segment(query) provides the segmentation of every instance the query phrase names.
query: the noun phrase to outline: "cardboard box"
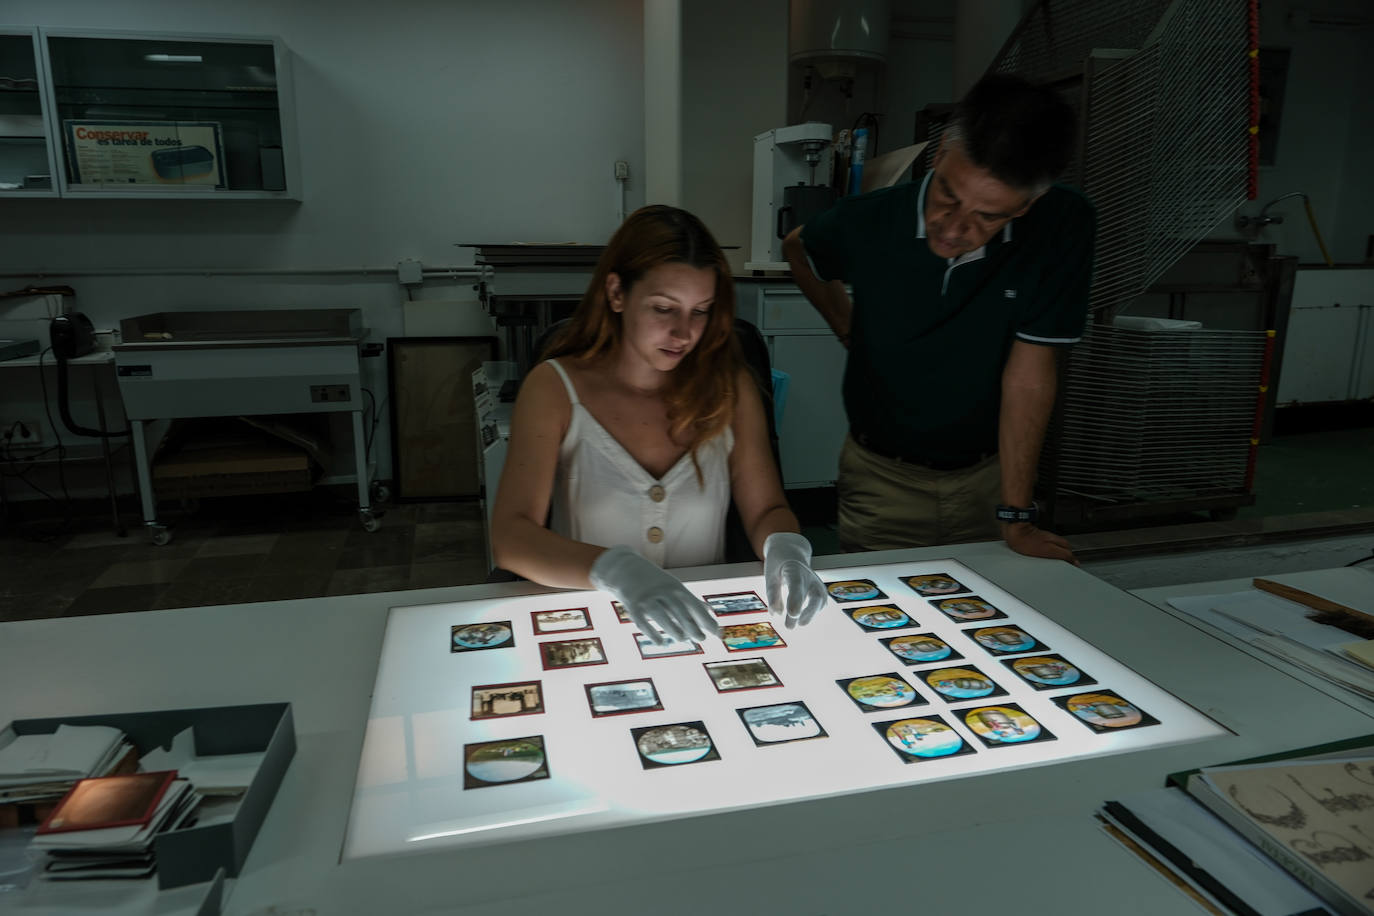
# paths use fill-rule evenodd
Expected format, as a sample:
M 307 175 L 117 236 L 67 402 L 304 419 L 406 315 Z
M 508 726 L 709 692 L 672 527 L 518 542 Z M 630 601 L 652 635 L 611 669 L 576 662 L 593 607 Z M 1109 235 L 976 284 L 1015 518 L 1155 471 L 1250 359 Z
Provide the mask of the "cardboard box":
M 212 880 L 221 868 L 230 877 L 238 876 L 297 746 L 290 703 L 265 704 L 38 719 L 15 720 L 6 729 L 16 735 L 54 733 L 59 725 L 105 725 L 121 729 L 142 755 L 155 747 L 168 747 L 177 733 L 193 727 L 197 756 L 261 753 L 265 755 L 231 822 L 189 827 L 160 835 L 155 840 L 158 886 L 165 889 Z
M 263 442 L 258 444 L 249 443 L 216 445 L 203 448 L 188 448 L 157 459 L 152 470 L 154 489 L 159 499 L 179 499 L 218 496 L 294 492 L 309 490 L 313 484 L 309 457 L 303 450 L 283 443 Z

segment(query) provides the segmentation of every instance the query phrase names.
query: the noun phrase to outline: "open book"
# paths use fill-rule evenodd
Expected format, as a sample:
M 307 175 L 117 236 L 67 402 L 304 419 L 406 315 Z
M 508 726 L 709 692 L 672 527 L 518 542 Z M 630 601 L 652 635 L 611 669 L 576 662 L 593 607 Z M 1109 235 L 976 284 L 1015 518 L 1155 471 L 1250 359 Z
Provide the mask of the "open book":
M 1338 913 L 1354 916 L 1374 916 L 1374 748 L 1364 748 L 1306 757 L 1209 767 L 1182 776 L 1183 789 L 1308 887 Z

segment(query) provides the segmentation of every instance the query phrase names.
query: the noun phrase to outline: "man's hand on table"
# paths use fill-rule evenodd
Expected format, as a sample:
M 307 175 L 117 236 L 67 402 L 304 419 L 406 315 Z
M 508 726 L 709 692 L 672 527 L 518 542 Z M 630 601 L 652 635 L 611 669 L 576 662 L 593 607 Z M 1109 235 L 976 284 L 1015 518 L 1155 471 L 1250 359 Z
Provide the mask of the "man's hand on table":
M 1028 556 L 1062 560 L 1075 565 L 1080 565 L 1073 553 L 1067 540 L 1061 536 L 1027 522 L 1002 524 L 1003 537 L 1009 547 L 1018 553 Z

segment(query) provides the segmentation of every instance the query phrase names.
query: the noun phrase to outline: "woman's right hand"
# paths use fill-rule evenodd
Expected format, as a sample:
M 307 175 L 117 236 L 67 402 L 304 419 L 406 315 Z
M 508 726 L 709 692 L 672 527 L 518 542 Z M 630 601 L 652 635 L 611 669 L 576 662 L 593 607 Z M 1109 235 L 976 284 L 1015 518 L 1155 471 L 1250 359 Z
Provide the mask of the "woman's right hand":
M 610 593 L 623 605 L 628 616 L 641 632 L 659 645 L 668 639 L 700 643 L 707 635 L 719 635 L 718 625 L 708 606 L 688 589 L 675 577 L 622 544 L 604 551 L 592 565 L 589 577 L 594 586 Z

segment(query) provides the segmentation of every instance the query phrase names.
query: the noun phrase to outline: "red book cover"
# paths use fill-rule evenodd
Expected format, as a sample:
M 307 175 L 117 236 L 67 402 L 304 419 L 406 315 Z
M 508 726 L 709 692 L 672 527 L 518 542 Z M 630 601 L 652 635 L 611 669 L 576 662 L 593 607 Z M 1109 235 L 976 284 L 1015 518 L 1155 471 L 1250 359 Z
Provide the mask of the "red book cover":
M 70 831 L 141 825 L 149 822 L 165 792 L 177 776 L 176 770 L 87 778 L 78 781 L 37 830 L 39 835 Z

